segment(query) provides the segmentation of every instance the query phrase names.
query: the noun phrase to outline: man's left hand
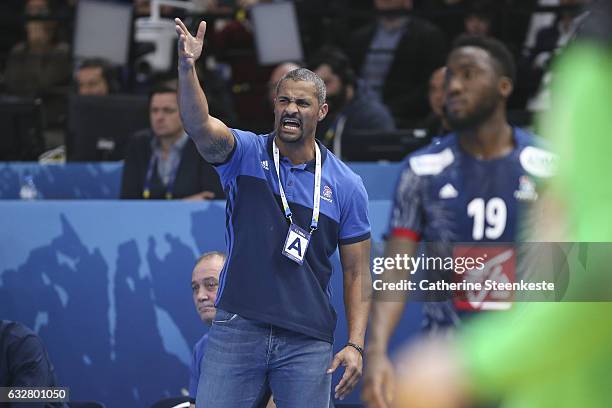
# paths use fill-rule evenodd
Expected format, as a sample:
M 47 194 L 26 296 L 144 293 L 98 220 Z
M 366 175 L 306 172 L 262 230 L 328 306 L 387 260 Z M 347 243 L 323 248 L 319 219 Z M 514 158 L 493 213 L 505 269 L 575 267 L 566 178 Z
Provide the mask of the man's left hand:
M 345 371 L 339 383 L 335 388 L 335 398 L 344 399 L 354 388 L 360 379 L 362 374 L 363 360 L 360 353 L 354 348 L 350 346 L 347 346 L 336 354 L 331 365 L 327 371 L 328 374 L 332 373 L 341 365 L 345 367 Z

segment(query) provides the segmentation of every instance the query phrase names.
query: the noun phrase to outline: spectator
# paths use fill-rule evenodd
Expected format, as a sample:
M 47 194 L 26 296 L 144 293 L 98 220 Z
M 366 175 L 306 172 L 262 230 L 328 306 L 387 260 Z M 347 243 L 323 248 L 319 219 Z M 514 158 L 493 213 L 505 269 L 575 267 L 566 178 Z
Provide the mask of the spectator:
M 9 94 L 32 97 L 42 97 L 48 123 L 52 125 L 60 124 L 65 117 L 65 100 L 71 75 L 71 65 L 69 48 L 68 44 L 57 41 L 57 22 L 40 20 L 26 20 L 25 26 L 26 36 L 26 41 L 19 43 L 13 47 L 8 56 L 4 75 L 5 79 L 6 90 Z M 29 0 L 25 7 L 25 12 L 28 17 L 44 17 L 49 15 L 50 11 L 48 0 Z
M 492 35 L 492 28 L 494 19 L 494 15 L 492 7 L 492 3 L 486 0 L 477 0 L 470 3 L 464 18 L 464 33 L 471 35 L 484 36 L 488 36 Z
M 240 8 L 236 14 L 236 18 L 219 27 L 213 33 L 211 25 L 211 49 L 215 50 L 219 62 L 225 64 L 231 68 L 231 75 L 230 82 L 233 95 L 234 109 L 239 120 L 238 125 L 242 128 L 254 129 L 260 132 L 269 131 L 269 111 L 261 101 L 265 99 L 267 94 L 266 84 L 271 72 L 271 68 L 258 64 L 253 26 L 245 11 L 259 1 L 238 1 Z
M 538 31 L 534 47 L 527 54 L 526 61 L 523 61 L 520 68 L 522 76 L 525 80 L 528 94 L 532 95 L 540 88 L 539 92 L 528 101 L 528 109 L 532 111 L 540 111 L 548 108 L 549 102 L 548 86 L 551 78 L 546 74 L 553 58 L 575 36 L 576 32 L 588 13 L 577 7 L 589 4 L 591 0 L 560 0 L 560 6 L 573 6 L 574 9 L 561 11 L 557 16 L 553 24 Z
M 227 256 L 221 252 L 214 251 L 203 254 L 197 261 L 192 274 L 192 287 L 193 299 L 197 312 L 202 320 L 207 326 L 211 326 L 215 317 L 216 312 L 215 303 L 217 295 L 217 290 L 219 286 L 219 277 Z M 191 408 L 195 408 L 194 407 L 200 375 L 200 369 L 206 346 L 208 339 L 208 334 L 205 334 L 195 345 L 193 351 L 193 356 L 190 370 L 189 395 L 192 403 Z M 265 407 L 267 401 L 269 407 L 274 407 L 273 403 L 270 399 L 270 392 L 263 393 L 261 405 Z
M 40 337 L 30 329 L 20 323 L 6 320 L 0 320 L 0 387 L 53 387 L 58 386 L 53 366 L 50 360 L 46 349 Z M 63 406 L 63 403 L 55 404 L 47 403 L 45 407 Z M 15 408 L 22 404 L 15 404 Z
M 361 29 L 352 35 L 348 46 L 349 54 L 356 71 L 366 82 L 390 110 L 398 127 L 412 127 L 415 122 L 427 114 L 427 81 L 435 68 L 443 65 L 445 54 L 445 41 L 443 33 L 428 21 L 405 14 L 412 9 L 412 0 L 374 0 L 376 9 L 381 15 L 376 22 Z
M 444 107 L 446 99 L 444 87 L 445 83 L 446 67 L 440 67 L 433 72 L 430 78 L 428 95 L 429 105 L 431 109 L 431 113 L 424 121 L 422 126 L 427 130 L 428 137 L 432 137 L 445 134 L 449 132 L 450 128 L 445 117 Z
M 75 74 L 75 78 L 79 95 L 107 95 L 119 91 L 119 84 L 112 66 L 103 59 L 95 58 L 87 59 L 80 63 Z
M 468 0 L 413 0 L 415 4 L 414 9 L 419 12 L 424 14 L 432 23 L 441 28 L 449 39 L 454 38 L 460 34 L 464 28 L 462 17 L 466 10 L 467 6 Z
M 198 314 L 201 319 L 207 326 L 211 326 L 216 311 L 215 304 L 219 282 L 219 276 L 226 258 L 225 254 L 218 252 L 207 252 L 200 257 L 197 262 L 192 273 L 192 280 L 191 284 L 193 296 L 193 300 Z M 205 334 L 195 345 L 193 351 L 193 357 L 190 370 L 191 372 L 189 386 L 189 397 L 195 402 L 200 374 L 201 363 L 206 345 L 208 341 L 208 334 Z
M 168 87 L 160 87 L 153 90 L 150 97 L 150 116 L 151 128 L 135 134 L 128 147 L 123 172 L 121 191 L 121 199 L 172 199 L 176 198 L 199 199 L 223 198 L 223 192 L 217 175 L 213 168 L 200 157 L 193 143 L 186 134 L 179 114 L 176 88 Z
M 352 133 L 362 131 L 376 131 L 395 130 L 395 125 L 393 119 L 388 109 L 372 95 L 372 92 L 363 81 L 358 81 L 347 57 L 339 50 L 327 47 L 322 49 L 313 58 L 310 63 L 310 67 L 325 83 L 327 90 L 327 101 L 329 108 L 328 115 L 317 125 L 316 137 L 321 141 L 338 156 L 341 157 L 341 139 L 350 140 Z

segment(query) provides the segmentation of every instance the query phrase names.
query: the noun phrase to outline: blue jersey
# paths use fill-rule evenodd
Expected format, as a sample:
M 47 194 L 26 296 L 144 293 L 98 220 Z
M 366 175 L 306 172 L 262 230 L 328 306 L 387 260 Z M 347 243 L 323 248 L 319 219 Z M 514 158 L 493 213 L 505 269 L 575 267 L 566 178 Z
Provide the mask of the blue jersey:
M 361 178 L 354 173 L 335 156 L 320 144 L 322 167 L 320 215 L 317 229 L 313 234 L 302 266 L 281 254 L 289 226 L 282 209 L 277 176 L 272 152 L 273 134 L 260 136 L 244 131 L 232 129 L 235 140 L 234 150 L 225 163 L 215 165 L 227 195 L 226 220 L 226 237 L 228 258 L 221 273 L 216 306 L 247 318 L 267 323 L 331 342 L 336 322 L 336 315 L 329 298 L 328 286 L 332 272 L 331 257 L 339 245 L 355 243 L 369 239 L 368 200 Z M 306 229 L 310 226 L 313 204 L 314 176 L 314 161 L 294 166 L 285 156 L 280 159 L 280 175 L 294 221 L 300 227 Z
M 519 128 L 513 128 L 515 147 L 507 156 L 491 160 L 479 160 L 466 153 L 460 145 L 456 133 L 440 139 L 408 156 L 397 185 L 388 233 L 392 236 L 406 237 L 426 243 L 427 256 L 456 257 L 459 243 L 483 243 L 498 243 L 500 248 L 515 241 L 519 232 L 521 214 L 538 198 L 537 185 L 538 179 L 551 177 L 554 159 L 552 154 L 536 145 L 536 140 L 532 135 Z M 449 303 L 439 302 L 435 304 L 427 304 L 425 308 L 427 323 L 453 324 L 458 322 L 457 315 Z

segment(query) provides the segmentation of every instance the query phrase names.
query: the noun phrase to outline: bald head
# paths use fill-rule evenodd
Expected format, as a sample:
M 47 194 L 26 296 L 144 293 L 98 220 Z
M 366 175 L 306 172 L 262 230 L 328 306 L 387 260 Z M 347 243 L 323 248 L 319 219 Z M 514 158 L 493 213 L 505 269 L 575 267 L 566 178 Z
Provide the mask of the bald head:
M 192 273 L 192 286 L 193 298 L 196 309 L 202 321 L 210 325 L 215 315 L 216 310 L 214 305 L 216 300 L 217 290 L 219 283 L 219 276 L 225 261 L 225 254 L 218 252 L 211 252 L 203 255 L 197 262 Z

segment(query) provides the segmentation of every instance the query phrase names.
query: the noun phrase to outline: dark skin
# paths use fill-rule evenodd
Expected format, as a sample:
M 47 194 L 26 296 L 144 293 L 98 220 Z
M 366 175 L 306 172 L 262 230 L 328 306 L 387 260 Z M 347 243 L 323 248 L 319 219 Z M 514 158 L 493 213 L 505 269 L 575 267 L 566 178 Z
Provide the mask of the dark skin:
M 317 122 L 324 119 L 328 111 L 327 104 L 319 105 L 316 94 L 316 87 L 312 82 L 285 80 L 279 84 L 274 106 L 276 139 L 275 140 L 281 154 L 289 158 L 293 164 L 305 163 L 315 158 L 315 133 Z M 294 126 L 284 125 L 289 120 Z
M 470 116 L 477 116 L 479 109 L 491 110 L 489 115 L 472 126 L 464 127 L 455 126 L 462 148 L 468 153 L 476 158 L 483 160 L 488 160 L 506 156 L 514 147 L 511 128 L 507 121 L 506 112 L 506 101 L 513 89 L 512 83 L 510 79 L 500 74 L 495 60 L 483 49 L 475 47 L 461 47 L 451 53 L 448 60 L 445 86 L 447 95 L 446 108 L 450 120 L 469 121 Z
M 503 157 L 512 151 L 514 144 L 511 128 L 506 119 L 506 101 L 512 91 L 512 83 L 510 79 L 502 75 L 496 61 L 483 49 L 476 47 L 462 47 L 454 50 L 448 57 L 445 86 L 446 96 L 446 111 L 450 124 L 456 129 L 461 147 L 470 155 L 481 160 L 489 160 Z M 368 343 L 366 354 L 367 361 L 362 398 L 368 408 L 389 408 L 396 393 L 394 368 L 388 356 L 388 343 L 404 311 L 406 296 L 400 301 L 384 301 L 382 292 L 375 292 L 372 304 Z M 405 237 L 391 237 L 385 247 L 385 257 L 393 257 L 397 255 L 414 257 L 419 243 Z M 392 269 L 379 276 L 386 282 L 397 282 L 403 279 L 410 279 L 409 271 Z
M 180 19 L 175 19 L 178 37 L 179 109 L 185 130 L 193 140 L 204 159 L 211 163 L 224 162 L 233 149 L 235 140 L 230 130 L 222 121 L 209 115 L 207 99 L 199 83 L 195 68 L 195 61 L 202 55 L 206 23 L 201 21 L 196 36 L 191 35 L 184 24 Z M 315 131 L 318 122 L 324 119 L 328 111 L 328 104 L 319 102 L 315 84 L 307 81 L 296 81 L 287 79 L 279 85 L 274 104 L 276 142 L 281 155 L 285 156 L 294 164 L 307 163 L 315 158 Z M 371 277 L 369 269 L 370 239 L 356 243 L 338 246 L 344 275 L 344 298 L 348 327 L 349 341 L 363 347 L 370 303 L 369 297 L 362 294 L 362 287 L 371 287 Z M 363 361 L 361 355 L 354 347 L 345 347 L 336 354 L 325 374 L 330 375 L 340 366 L 346 367 L 340 383 L 334 389 L 336 397 L 342 399 L 351 392 L 361 377 Z

